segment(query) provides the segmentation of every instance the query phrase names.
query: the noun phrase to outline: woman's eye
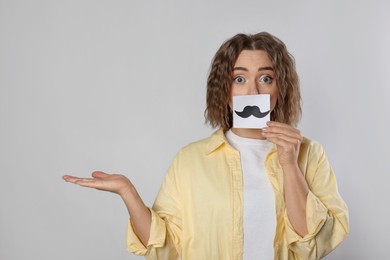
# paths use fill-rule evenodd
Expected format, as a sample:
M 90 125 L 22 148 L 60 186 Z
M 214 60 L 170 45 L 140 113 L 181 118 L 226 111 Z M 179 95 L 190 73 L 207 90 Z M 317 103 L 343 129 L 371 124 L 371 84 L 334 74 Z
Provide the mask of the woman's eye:
M 234 78 L 234 83 L 241 84 L 245 83 L 246 81 L 244 77 L 239 76 Z
M 273 80 L 273 78 L 269 76 L 265 75 L 261 77 L 259 81 L 261 82 L 259 83 L 271 84 Z

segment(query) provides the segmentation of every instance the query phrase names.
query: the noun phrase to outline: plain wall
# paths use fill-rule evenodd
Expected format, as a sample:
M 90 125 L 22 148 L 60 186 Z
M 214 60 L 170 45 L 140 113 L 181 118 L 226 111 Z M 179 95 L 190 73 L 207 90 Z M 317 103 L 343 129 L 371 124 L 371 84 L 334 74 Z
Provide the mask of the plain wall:
M 167 168 L 176 152 L 190 142 L 209 136 L 214 130 L 204 125 L 205 92 L 207 75 L 212 57 L 223 41 L 239 32 L 250 33 L 268 31 L 282 39 L 295 57 L 303 95 L 303 116 L 299 127 L 303 134 L 322 143 L 337 176 L 340 192 L 350 208 L 351 232 L 346 241 L 326 259 L 384 259 L 387 255 L 388 220 L 390 216 L 388 207 L 389 159 L 390 37 L 390 1 L 190 1 L 9 1 L 0 0 L 0 260 L 41 259 L 143 259 L 126 252 L 125 239 L 127 212 L 119 196 L 64 183 L 60 177 L 65 174 L 88 176 L 94 170 L 125 174 L 131 179 L 148 206 L 152 204 Z

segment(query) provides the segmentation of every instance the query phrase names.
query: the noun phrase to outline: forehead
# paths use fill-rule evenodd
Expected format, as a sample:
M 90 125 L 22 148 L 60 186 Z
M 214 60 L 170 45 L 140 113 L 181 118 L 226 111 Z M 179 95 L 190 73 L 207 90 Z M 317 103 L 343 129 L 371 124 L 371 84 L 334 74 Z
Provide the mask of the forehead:
M 272 63 L 268 56 L 267 52 L 262 50 L 243 50 L 239 55 L 234 65 L 234 67 L 246 67 L 244 68 L 251 67 L 258 67 L 256 68 L 263 67 L 272 67 Z

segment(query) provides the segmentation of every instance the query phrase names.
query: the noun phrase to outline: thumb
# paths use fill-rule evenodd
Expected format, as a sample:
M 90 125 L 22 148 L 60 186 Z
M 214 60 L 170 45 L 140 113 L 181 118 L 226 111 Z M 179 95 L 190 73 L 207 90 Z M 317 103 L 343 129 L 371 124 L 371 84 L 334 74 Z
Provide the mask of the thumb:
M 92 177 L 97 178 L 104 178 L 110 176 L 110 174 L 105 173 L 101 171 L 95 171 L 92 173 Z

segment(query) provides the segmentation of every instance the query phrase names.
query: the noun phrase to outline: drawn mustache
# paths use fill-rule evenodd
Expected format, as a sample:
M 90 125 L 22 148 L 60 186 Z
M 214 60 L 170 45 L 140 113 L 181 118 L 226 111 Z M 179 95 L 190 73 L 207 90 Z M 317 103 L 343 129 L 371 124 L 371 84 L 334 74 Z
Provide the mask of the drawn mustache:
M 252 115 L 258 118 L 262 118 L 266 116 L 270 111 L 262 112 L 261 111 L 259 107 L 255 106 L 247 106 L 240 112 L 235 110 L 235 113 L 239 116 L 243 118 L 247 118 Z

